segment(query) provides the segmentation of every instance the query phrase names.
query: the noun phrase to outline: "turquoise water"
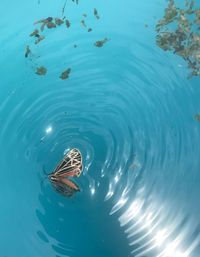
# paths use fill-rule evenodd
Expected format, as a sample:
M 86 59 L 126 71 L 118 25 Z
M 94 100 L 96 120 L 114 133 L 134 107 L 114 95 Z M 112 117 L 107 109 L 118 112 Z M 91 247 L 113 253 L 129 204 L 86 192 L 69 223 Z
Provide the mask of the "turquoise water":
M 36 46 L 29 34 L 35 29 L 34 22 L 47 17 L 61 17 L 64 1 L 59 0 L 9 1 L 1 0 L 0 7 L 0 52 L 0 156 L 1 173 L 0 186 L 0 255 L 10 257 L 33 257 L 37 256 L 60 257 L 66 256 L 75 257 L 124 257 L 128 256 L 155 257 L 199 257 L 200 251 L 200 175 L 199 171 L 200 163 L 200 122 L 194 119 L 194 115 L 200 112 L 200 88 L 199 77 L 188 79 L 187 65 L 181 58 L 158 48 L 155 43 L 155 24 L 162 16 L 167 3 L 161 0 L 147 1 L 120 0 L 98 1 L 81 0 L 78 5 L 69 0 L 66 5 L 65 14 L 71 22 L 71 27 L 67 29 L 63 27 L 44 31 L 45 39 Z M 65 198 L 54 191 L 43 170 L 51 173 L 66 151 L 75 147 L 83 153 L 84 172 L 77 181 L 82 191 L 70 198 Z M 85 20 L 93 30 L 89 33 L 80 23 L 84 12 L 89 16 Z M 45 76 L 35 75 L 35 68 L 44 65 L 48 70 Z M 61 80 L 59 76 L 61 72 L 70 67 L 72 72 L 67 80 Z M 101 48 L 94 47 L 94 43 L 105 38 L 110 40 Z M 29 58 L 25 58 L 25 49 L 28 44 L 33 52 Z M 96 19 L 93 14 L 94 7 L 99 11 L 100 19 Z

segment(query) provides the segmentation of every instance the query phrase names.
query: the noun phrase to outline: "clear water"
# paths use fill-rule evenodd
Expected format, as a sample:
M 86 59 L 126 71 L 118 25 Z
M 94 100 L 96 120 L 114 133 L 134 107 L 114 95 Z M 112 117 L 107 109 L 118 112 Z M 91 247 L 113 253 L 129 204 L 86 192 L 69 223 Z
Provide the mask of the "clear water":
M 171 53 L 164 52 L 155 45 L 155 23 L 162 17 L 166 2 L 161 0 L 145 1 L 121 0 L 98 1 L 80 0 L 79 6 L 68 0 L 65 11 L 72 24 L 69 30 L 61 28 L 45 32 L 47 38 L 34 48 L 34 56 L 31 60 L 24 57 L 25 47 L 34 41 L 28 36 L 34 29 L 33 22 L 50 16 L 60 17 L 64 1 L 58 0 L 9 1 L 1 0 L 0 5 L 0 131 L 0 255 L 10 257 L 33 257 L 37 256 L 60 257 L 66 256 L 75 257 L 124 257 L 128 256 L 165 257 L 200 257 L 200 171 L 200 124 L 193 116 L 200 111 L 200 87 L 199 78 L 187 79 L 188 70 L 184 61 Z M 78 182 L 82 191 L 71 198 L 64 198 L 53 190 L 43 171 L 43 166 L 49 174 L 61 159 L 65 151 L 74 147 L 79 148 L 83 154 L 84 162 L 84 171 Z M 94 30 L 90 33 L 86 32 L 80 24 L 83 12 L 88 14 L 86 21 Z M 34 72 L 36 65 L 43 65 L 48 68 L 47 76 L 37 76 Z M 72 70 L 69 80 L 59 80 L 59 74 L 69 66 Z M 94 48 L 94 42 L 106 37 L 110 39 L 102 48 Z M 94 6 L 98 10 L 101 18 L 98 22 L 92 14 Z

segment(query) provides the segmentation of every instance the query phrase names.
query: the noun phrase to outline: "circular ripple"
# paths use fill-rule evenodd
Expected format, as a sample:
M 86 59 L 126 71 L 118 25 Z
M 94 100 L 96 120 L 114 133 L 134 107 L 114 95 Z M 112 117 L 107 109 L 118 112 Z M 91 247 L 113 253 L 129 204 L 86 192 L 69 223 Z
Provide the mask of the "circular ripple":
M 46 46 L 45 52 L 41 47 L 36 55 L 41 51 L 43 55 L 38 61 L 46 63 L 50 69 L 49 75 L 41 79 L 30 72 L 22 84 L 15 83 L 2 93 L 0 108 L 1 120 L 0 142 L 4 151 L 3 166 L 7 172 L 3 178 L 9 180 L 13 192 L 9 199 L 15 200 L 22 199 L 20 206 L 23 212 L 28 212 L 33 221 L 31 228 L 39 242 L 34 246 L 36 254 L 40 255 L 50 247 L 55 254 L 77 256 L 83 250 L 92 255 L 89 251 L 90 242 L 83 232 L 86 223 L 90 240 L 93 235 L 93 225 L 99 222 L 98 215 L 101 208 L 105 206 L 106 220 L 110 209 L 111 220 L 118 219 L 121 227 L 119 239 L 128 244 L 123 251 L 134 256 L 174 256 L 185 257 L 194 256 L 198 250 L 199 234 L 197 199 L 198 187 L 199 147 L 197 143 L 200 138 L 199 129 L 192 117 L 198 106 L 197 89 L 191 82 L 181 78 L 182 72 L 177 69 L 174 57 L 168 56 L 138 39 L 122 34 L 112 33 L 112 39 L 101 49 L 94 48 L 95 35 L 80 39 L 74 35 L 65 44 L 62 36 Z M 53 191 L 43 172 L 43 167 L 48 173 L 53 170 L 65 152 L 74 147 L 79 148 L 84 156 L 84 172 L 80 179 L 81 193 L 69 202 Z M 28 248 L 34 241 L 27 228 L 31 218 L 27 218 L 21 227 L 27 241 L 24 245 Z M 73 69 L 69 79 L 65 81 L 59 81 L 59 70 L 69 66 Z M 101 240 L 107 239 L 113 252 L 112 241 L 99 229 Z M 81 46 L 76 53 L 71 48 L 73 40 Z M 2 189 L 6 196 L 9 196 L 7 185 L 3 185 Z M 84 239 L 85 246 L 77 246 L 76 242 Z M 76 231 L 71 220 L 72 216 L 76 221 Z M 27 201 L 32 207 L 27 211 Z M 25 63 L 26 69 L 30 69 L 30 65 Z M 16 219 L 21 222 L 20 213 Z M 98 241 L 93 240 L 98 247 Z M 104 217 L 103 211 L 99 213 Z M 10 204 L 7 209 L 12 209 Z

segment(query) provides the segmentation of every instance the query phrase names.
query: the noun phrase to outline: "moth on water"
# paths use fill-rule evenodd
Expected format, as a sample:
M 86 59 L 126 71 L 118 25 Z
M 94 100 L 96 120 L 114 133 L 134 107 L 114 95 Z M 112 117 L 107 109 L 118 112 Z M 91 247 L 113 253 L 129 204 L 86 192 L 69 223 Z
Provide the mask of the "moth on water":
M 81 175 L 83 166 L 82 161 L 82 156 L 79 150 L 75 148 L 71 150 L 64 156 L 64 158 L 63 159 L 51 174 L 47 175 L 52 185 L 55 189 L 56 191 L 65 196 L 72 196 L 75 192 L 80 191 L 80 189 L 78 185 L 73 181 L 68 178 L 71 177 L 78 177 Z

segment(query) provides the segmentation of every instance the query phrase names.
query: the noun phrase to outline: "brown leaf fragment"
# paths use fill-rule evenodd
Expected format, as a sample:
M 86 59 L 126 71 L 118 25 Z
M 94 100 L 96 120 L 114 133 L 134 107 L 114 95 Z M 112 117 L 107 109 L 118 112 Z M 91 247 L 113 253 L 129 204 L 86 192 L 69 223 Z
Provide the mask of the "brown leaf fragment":
M 97 47 L 101 47 L 109 40 L 106 38 L 102 40 L 100 40 L 95 42 L 94 45 Z
M 49 23 L 47 22 L 52 22 L 53 21 L 53 17 L 49 17 L 45 19 L 45 22 Z
M 55 24 L 59 26 L 63 24 L 65 22 L 63 20 L 59 18 L 55 18 Z
M 156 30 L 157 34 L 156 37 L 156 41 L 157 45 L 165 51 L 171 51 L 176 54 L 182 57 L 187 63 L 188 67 L 191 71 L 188 77 L 189 79 L 193 76 L 200 76 L 200 36 L 199 32 L 200 26 L 200 10 L 195 0 L 185 0 L 184 3 L 185 6 L 178 6 L 177 1 L 175 6 L 175 0 L 168 0 L 168 5 L 165 11 L 163 18 L 159 20 L 156 26 Z
M 49 18 L 39 20 L 35 22 L 34 21 L 34 25 L 38 24 L 39 23 L 48 23 L 53 21 L 53 18 L 51 17 L 47 17 Z
M 50 28 L 55 28 L 56 26 L 56 24 L 52 22 L 49 22 L 46 24 L 47 28 L 52 29 Z
M 30 38 L 31 37 L 35 36 L 39 34 L 39 30 L 37 29 L 36 29 L 30 34 Z
M 42 76 L 46 75 L 47 71 L 47 69 L 43 66 L 39 67 L 37 67 L 36 70 L 35 74 L 36 72 L 36 74 L 41 76 L 42 74 Z
M 61 73 L 60 78 L 63 80 L 67 79 L 68 77 L 69 79 L 69 75 L 71 72 L 71 68 L 69 68 L 67 69 Z
M 35 44 L 37 44 L 46 38 L 42 35 L 37 35 L 36 38 L 37 36 L 37 41 L 36 39 Z
M 177 9 L 175 5 L 174 0 L 169 0 L 169 4 L 167 8 L 165 10 L 165 15 L 164 17 L 167 23 L 170 23 L 176 16 L 178 12 L 177 13 Z
M 57 26 L 53 23 L 53 17 L 47 17 L 49 18 L 39 20 L 35 22 L 34 21 L 34 25 L 42 23 L 41 24 L 41 28 L 40 26 L 41 31 L 43 31 L 46 25 L 48 28 L 52 28 Z
M 196 9 L 198 10 L 195 10 L 195 22 L 194 20 L 195 24 L 200 25 L 200 9 Z

